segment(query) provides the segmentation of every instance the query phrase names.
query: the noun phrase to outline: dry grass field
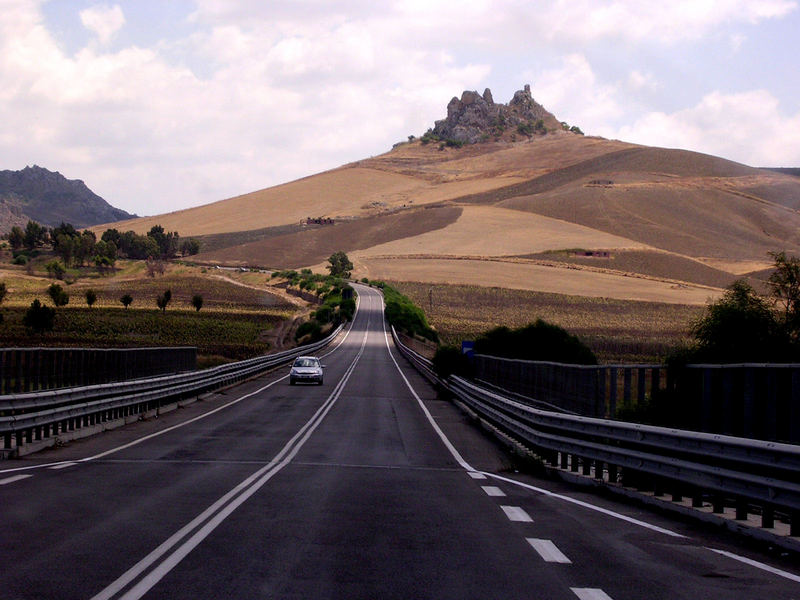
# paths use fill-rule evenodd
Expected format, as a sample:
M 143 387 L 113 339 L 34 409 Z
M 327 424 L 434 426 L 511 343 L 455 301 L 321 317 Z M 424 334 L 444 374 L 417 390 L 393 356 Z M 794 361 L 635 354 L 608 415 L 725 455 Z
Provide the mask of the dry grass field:
M 602 362 L 660 362 L 672 348 L 688 341 L 690 324 L 702 314 L 703 306 L 623 301 L 611 299 L 592 298 L 481 286 L 464 286 L 413 282 L 391 281 L 391 285 L 423 307 L 430 322 L 437 330 L 444 343 L 460 345 L 461 340 L 472 339 L 495 326 L 521 327 L 540 318 L 563 327 L 580 338 L 592 348 Z
M 414 281 L 433 284 L 445 282 L 450 284 L 495 287 L 578 296 L 624 300 L 635 300 L 673 304 L 701 305 L 721 294 L 722 290 L 713 288 L 640 276 L 611 273 L 589 269 L 548 265 L 525 259 L 495 259 L 420 257 L 398 257 L 394 258 L 365 258 L 358 263 L 360 270 L 354 271 L 354 276 L 397 281 Z
M 114 225 L 144 232 L 157 223 L 184 236 L 211 235 L 198 263 L 324 270 L 326 258 L 339 249 L 348 253 L 355 264 L 354 276 L 395 281 L 424 307 L 448 340 L 475 333 L 495 324 L 520 325 L 539 315 L 587 338 L 604 359 L 656 357 L 686 336 L 689 321 L 736 278 L 744 276 L 759 286 L 770 263 L 769 250 L 800 254 L 800 179 L 786 174 L 765 171 L 695 152 L 653 148 L 561 132 L 522 141 L 439 148 L 438 144 L 403 143 L 387 153 L 297 181 L 185 211 Z M 337 218 L 336 225 L 301 228 L 300 220 L 319 216 Z M 427 307 L 430 287 L 449 300 Z M 497 296 L 505 299 L 496 307 L 489 302 Z

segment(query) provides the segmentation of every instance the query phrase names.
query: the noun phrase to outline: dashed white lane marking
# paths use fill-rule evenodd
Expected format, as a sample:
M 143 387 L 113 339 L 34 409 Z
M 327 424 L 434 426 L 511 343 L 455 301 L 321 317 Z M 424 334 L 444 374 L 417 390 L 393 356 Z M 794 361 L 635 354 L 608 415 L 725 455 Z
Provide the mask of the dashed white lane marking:
M 526 538 L 529 543 L 533 548 L 546 562 L 550 562 L 564 564 L 571 564 L 571 562 L 555 545 L 551 540 L 530 538 Z
M 513 506 L 501 506 L 501 508 L 509 519 L 509 520 L 517 522 L 533 522 L 533 520 L 530 516 L 526 511 L 519 507 Z
M 483 491 L 490 497 L 503 497 L 507 495 L 498 487 L 494 486 L 482 486 Z
M 12 483 L 18 481 L 33 477 L 33 475 L 27 474 L 22 475 L 18 475 L 2 479 L 0 479 L 0 485 L 4 485 Z
M 594 588 L 570 588 L 573 593 L 581 600 L 614 600 L 609 596 L 602 590 Z
M 769 572 L 796 582 L 800 582 L 800 576 L 787 572 L 754 560 L 750 559 L 725 551 L 712 548 L 707 548 L 708 550 L 762 570 Z
M 468 471 L 469 476 L 474 479 L 479 480 L 483 480 L 487 478 L 483 473 L 481 473 L 473 471 Z
M 60 463 L 53 466 L 48 467 L 48 469 L 53 470 L 58 470 L 72 466 L 78 463 L 74 462 L 66 462 L 64 463 Z

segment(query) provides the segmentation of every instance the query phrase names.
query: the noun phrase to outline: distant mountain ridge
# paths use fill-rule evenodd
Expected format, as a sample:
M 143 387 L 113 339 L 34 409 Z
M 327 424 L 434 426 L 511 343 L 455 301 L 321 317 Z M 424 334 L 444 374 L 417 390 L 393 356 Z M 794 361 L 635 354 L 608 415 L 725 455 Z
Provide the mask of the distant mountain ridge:
M 125 211 L 112 206 L 105 200 L 93 192 L 80 180 L 68 180 L 62 174 L 34 165 L 18 171 L 4 170 L 0 172 L 0 232 L 7 232 L 15 225 L 25 226 L 29 219 L 50 227 L 58 226 L 62 222 L 70 223 L 76 227 L 81 228 L 103 223 L 108 223 L 137 217 Z

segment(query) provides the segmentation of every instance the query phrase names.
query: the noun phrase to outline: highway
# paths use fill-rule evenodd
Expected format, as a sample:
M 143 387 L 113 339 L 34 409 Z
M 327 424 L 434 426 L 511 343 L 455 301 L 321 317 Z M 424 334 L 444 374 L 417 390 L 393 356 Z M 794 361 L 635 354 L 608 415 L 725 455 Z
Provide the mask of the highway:
M 764 553 L 725 534 L 519 471 L 510 455 L 429 386 L 398 354 L 385 330 L 379 293 L 359 285 L 359 309 L 351 328 L 321 354 L 326 369 L 324 386 L 289 386 L 287 367 L 171 413 L 0 465 L 0 599 L 36 599 L 397 598 L 619 600 L 649 599 L 800 599 L 800 568 L 791 557 Z

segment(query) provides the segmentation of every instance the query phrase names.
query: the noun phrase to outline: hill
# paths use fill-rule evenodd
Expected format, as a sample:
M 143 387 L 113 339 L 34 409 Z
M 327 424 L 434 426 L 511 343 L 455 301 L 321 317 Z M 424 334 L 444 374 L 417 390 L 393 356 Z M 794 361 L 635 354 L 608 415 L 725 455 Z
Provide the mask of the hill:
M 24 227 L 29 219 L 50 227 L 55 227 L 63 222 L 70 223 L 79 228 L 131 218 L 136 216 L 114 207 L 92 191 L 81 180 L 69 180 L 59 173 L 35 165 L 18 171 L 0 170 L 0 232 L 8 232 L 15 224 Z
M 494 104 L 490 93 L 466 92 L 448 105 L 448 116 L 424 135 L 396 145 L 390 152 L 307 178 L 184 211 L 119 224 L 115 227 L 145 232 L 156 223 L 190 236 L 205 236 L 206 246 L 197 259 L 205 263 L 273 267 L 324 267 L 325 258 L 336 250 L 348 251 L 355 264 L 354 276 L 435 283 L 444 282 L 676 303 L 702 304 L 736 278 L 750 274 L 758 280 L 770 263 L 767 252 L 777 249 L 800 255 L 800 180 L 792 175 L 755 168 L 696 152 L 648 147 L 583 135 L 577 127 L 567 128 L 533 100 L 527 87 L 508 105 Z

